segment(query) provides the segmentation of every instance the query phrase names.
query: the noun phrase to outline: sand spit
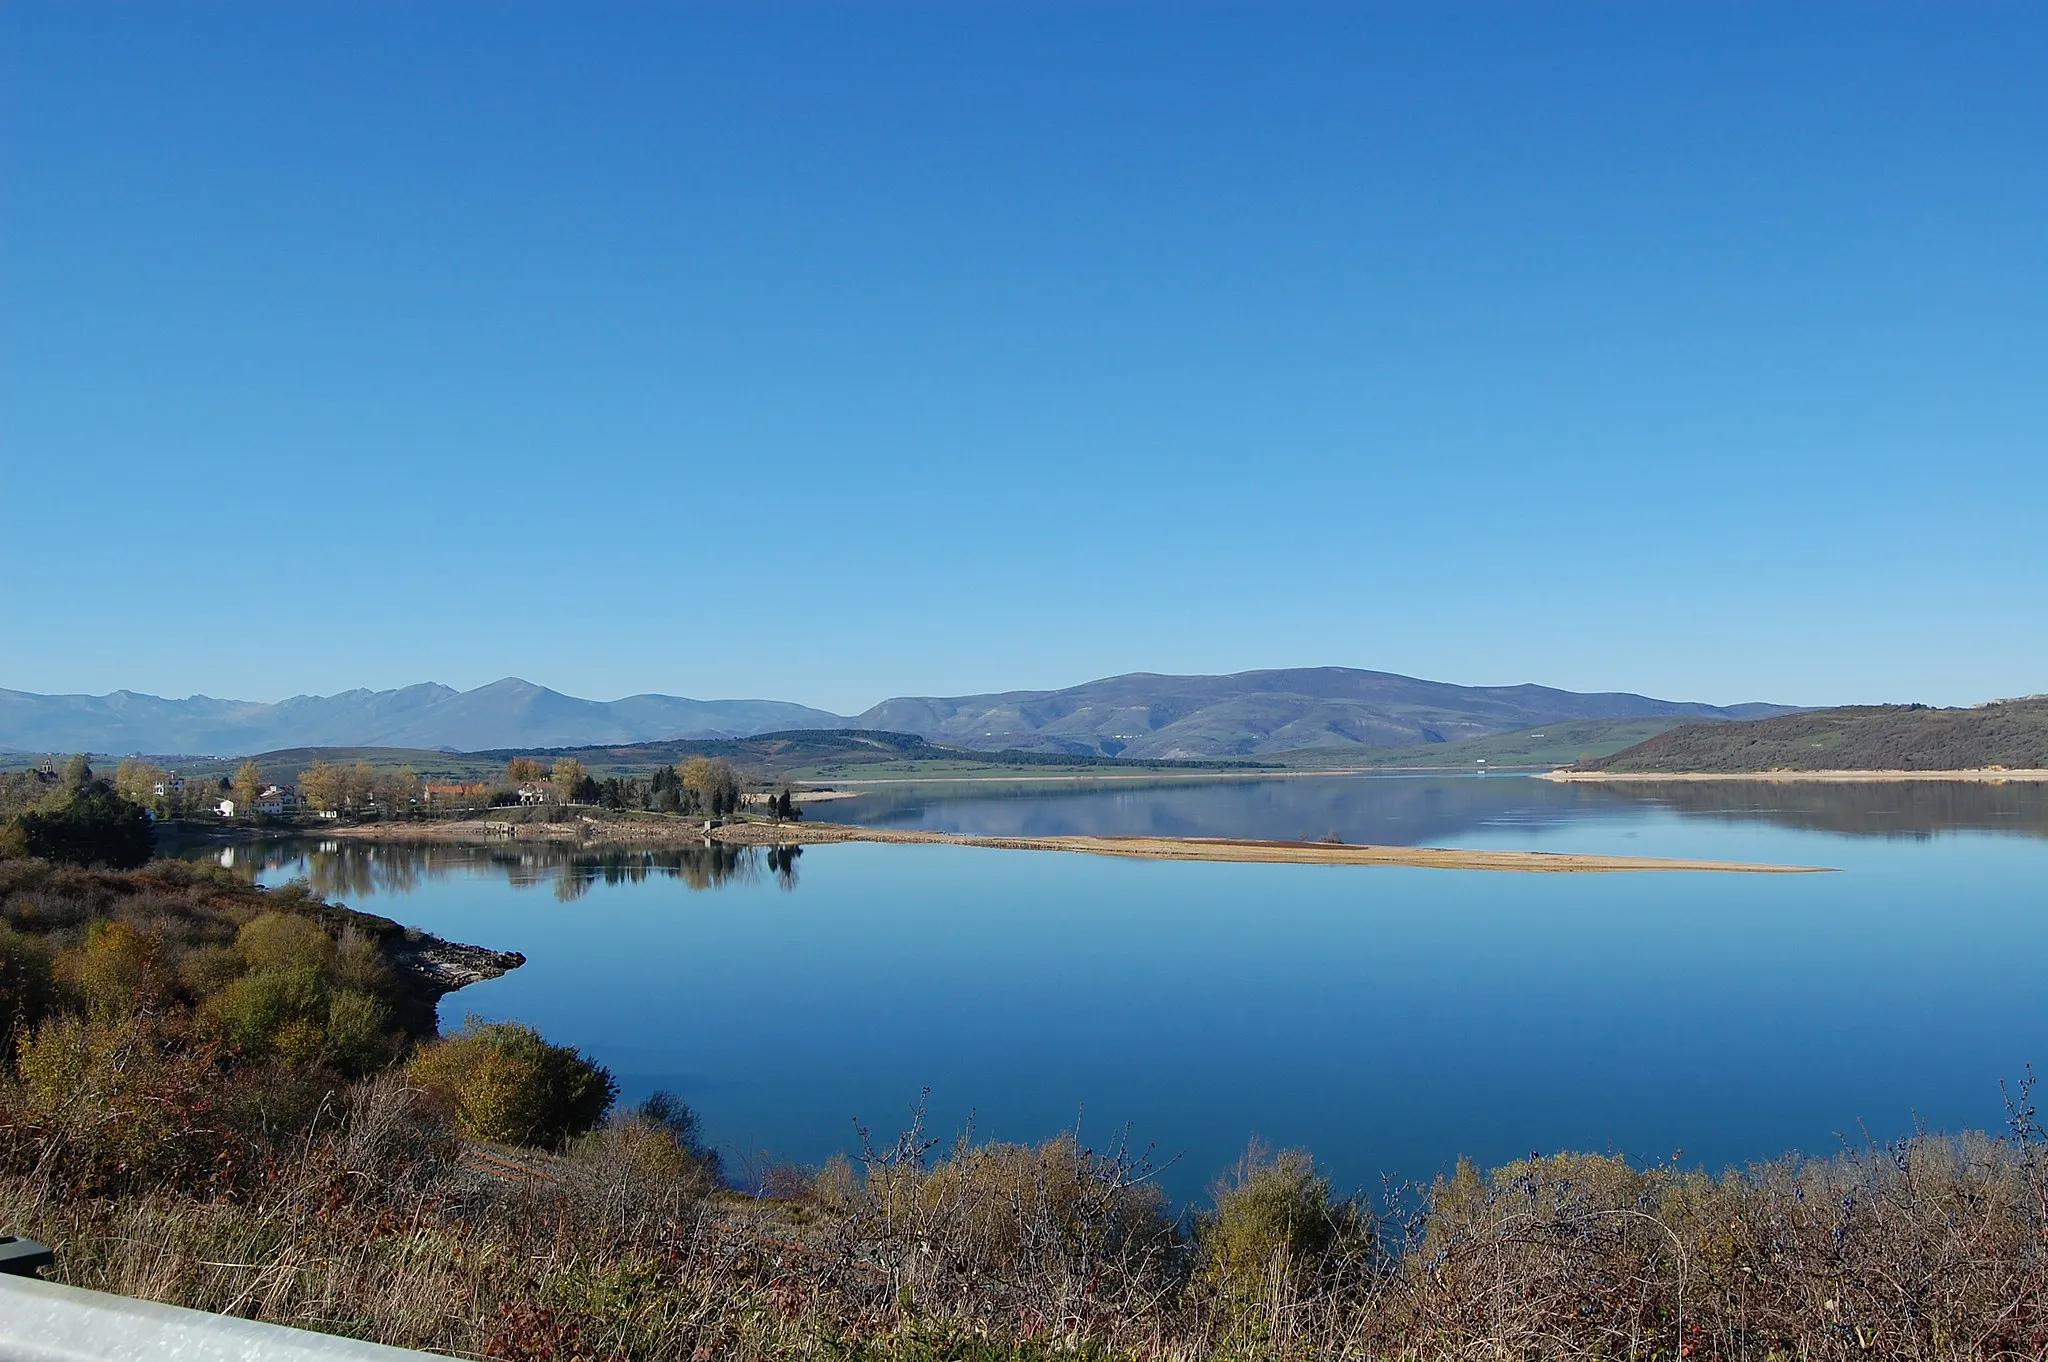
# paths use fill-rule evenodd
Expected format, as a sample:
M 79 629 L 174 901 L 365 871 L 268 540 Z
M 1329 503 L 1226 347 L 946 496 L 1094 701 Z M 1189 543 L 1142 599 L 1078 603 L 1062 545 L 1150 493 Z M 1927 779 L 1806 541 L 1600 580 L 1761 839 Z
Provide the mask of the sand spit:
M 961 845 L 1002 849 L 1062 851 L 1133 858 L 1230 862 L 1351 865 L 1394 865 L 1535 872 L 1708 871 L 1799 873 L 1826 870 L 1822 867 L 1573 853 L 1417 847 L 1225 838 L 1117 837 L 1105 836 L 994 837 L 918 830 L 879 829 L 823 824 L 804 827 L 740 824 L 714 830 L 718 840 L 743 843 L 875 842 Z
M 502 823 L 479 821 L 369 825 L 332 829 L 329 836 L 385 841 L 491 844 L 545 842 L 591 846 L 674 845 L 716 842 L 735 845 L 801 845 L 855 842 L 956 845 L 1018 850 L 1062 851 L 1133 858 L 1251 863 L 1406 866 L 1532 872 L 1710 871 L 1760 873 L 1804 873 L 1826 871 L 1828 867 L 1577 853 L 1420 847 L 1225 838 L 1119 837 L 1089 836 L 999 837 L 833 824 L 739 822 L 710 828 L 696 819 L 585 819 L 559 823 Z
M 1780 770 L 1753 772 L 1616 772 L 1555 770 L 1542 774 L 1539 778 L 1562 782 L 1585 783 L 1713 782 L 1755 782 L 1872 783 L 1918 781 L 1956 781 L 1994 783 L 2023 782 L 2048 782 L 2048 769 L 1980 768 L 1976 769 L 1929 771 L 1897 770 Z

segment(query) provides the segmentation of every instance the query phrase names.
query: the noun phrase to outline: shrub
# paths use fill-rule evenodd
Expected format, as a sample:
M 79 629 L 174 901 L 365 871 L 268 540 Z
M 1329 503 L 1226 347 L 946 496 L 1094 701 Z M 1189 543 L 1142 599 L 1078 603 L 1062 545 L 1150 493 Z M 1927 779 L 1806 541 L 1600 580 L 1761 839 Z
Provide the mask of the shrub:
M 145 1025 L 89 1021 L 74 1014 L 47 1018 L 22 1047 L 19 1057 L 18 1120 L 36 1134 L 36 1163 L 75 1190 L 93 1191 L 123 1184 L 160 1185 L 203 1177 L 222 1169 L 223 1133 L 208 1116 L 218 1096 L 219 1076 L 205 1047 L 169 1047 Z
M 449 1103 L 458 1131 L 475 1139 L 552 1147 L 592 1129 L 611 1110 L 617 1086 L 610 1072 L 571 1047 L 550 1044 L 533 1028 L 517 1022 L 488 1022 L 472 1016 L 461 1031 L 423 1047 L 408 1067 L 412 1080 Z
M 350 924 L 344 927 L 334 947 L 332 973 L 336 986 L 368 994 L 382 994 L 391 987 L 390 970 L 376 939 Z
M 76 991 L 90 1017 L 102 1021 L 112 1021 L 155 1006 L 163 993 L 163 981 L 158 968 L 162 944 L 124 922 L 100 920 L 90 923 L 83 948 L 66 952 L 57 960 L 57 970 Z
M 41 942 L 0 921 L 0 1067 L 13 1058 L 16 1037 L 27 1035 L 48 1011 L 55 997 L 51 953 Z
M 209 1000 L 206 1009 L 221 1037 L 244 1055 L 261 1056 L 275 1052 L 293 1062 L 303 1062 L 319 1049 L 320 1033 L 328 1012 L 328 1000 L 323 981 L 316 970 L 303 968 L 256 970 L 236 978 Z
M 1317 1173 L 1311 1156 L 1297 1149 L 1272 1153 L 1255 1145 L 1213 1190 L 1214 1209 L 1197 1219 L 1197 1241 L 1203 1256 L 1200 1278 L 1227 1308 L 1240 1308 L 1271 1293 L 1291 1291 L 1372 1245 L 1371 1223 L 1352 1202 L 1333 1197 L 1328 1179 Z
M 331 969 L 336 953 L 335 943 L 317 923 L 298 914 L 272 911 L 261 914 L 241 927 L 236 936 L 236 949 L 252 970 L 298 971 L 305 970 L 324 975 Z
M 719 1171 L 721 1160 L 716 1151 L 704 1145 L 701 1138 L 701 1125 L 699 1115 L 679 1096 L 663 1090 L 656 1090 L 632 1110 L 632 1116 L 666 1131 L 677 1146 L 714 1175 Z
M 324 1057 L 344 1072 L 354 1075 L 366 1075 L 378 1069 L 392 1058 L 391 1013 L 384 1003 L 372 995 L 351 989 L 339 989 L 330 996 L 322 1046 Z

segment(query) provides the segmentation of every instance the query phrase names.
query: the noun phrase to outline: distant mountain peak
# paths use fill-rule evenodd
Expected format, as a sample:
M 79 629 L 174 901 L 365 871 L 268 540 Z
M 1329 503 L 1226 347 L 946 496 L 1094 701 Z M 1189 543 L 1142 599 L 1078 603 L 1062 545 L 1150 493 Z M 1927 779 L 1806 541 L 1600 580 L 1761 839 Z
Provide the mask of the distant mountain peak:
M 1781 713 L 1789 707 L 1756 704 L 1724 708 L 1614 692 L 1580 693 L 1533 685 L 1469 687 L 1353 668 L 1324 666 L 1188 676 L 1135 671 L 1062 689 L 888 699 L 856 719 L 773 700 L 698 700 L 647 692 L 605 702 L 581 699 L 511 675 L 465 692 L 431 681 L 389 690 L 358 689 L 269 703 L 195 697 L 175 701 L 124 690 L 101 696 L 46 696 L 0 689 L 0 745 L 22 750 L 231 754 L 315 746 L 377 746 L 479 750 L 613 744 L 810 729 L 881 729 L 957 746 L 1158 757 L 1237 757 L 1324 746 L 1406 746 L 1514 731 L 1569 719 L 1675 715 L 1711 719 Z

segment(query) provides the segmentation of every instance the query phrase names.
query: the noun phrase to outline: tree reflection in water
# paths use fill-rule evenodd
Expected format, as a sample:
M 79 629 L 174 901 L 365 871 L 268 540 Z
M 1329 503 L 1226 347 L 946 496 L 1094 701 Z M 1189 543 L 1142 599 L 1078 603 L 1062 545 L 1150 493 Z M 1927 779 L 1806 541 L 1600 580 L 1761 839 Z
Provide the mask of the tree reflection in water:
M 555 843 L 487 845 L 376 842 L 347 839 L 290 839 L 204 850 L 194 855 L 254 879 L 286 870 L 304 878 L 313 893 L 331 901 L 410 893 L 424 880 L 497 870 L 517 889 L 549 885 L 558 901 L 580 899 L 595 882 L 613 885 L 666 877 L 680 880 L 692 890 L 714 889 L 729 883 L 750 883 L 770 874 L 785 892 L 796 889 L 801 846 L 734 846 L 717 843 L 657 847 L 581 847 Z

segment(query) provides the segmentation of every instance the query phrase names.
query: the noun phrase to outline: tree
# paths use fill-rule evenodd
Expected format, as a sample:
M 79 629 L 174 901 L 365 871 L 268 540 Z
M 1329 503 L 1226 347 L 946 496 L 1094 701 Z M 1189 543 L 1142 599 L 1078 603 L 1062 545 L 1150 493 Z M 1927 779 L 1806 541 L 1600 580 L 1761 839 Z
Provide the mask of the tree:
M 372 797 L 377 779 L 375 769 L 366 761 L 360 760 L 341 769 L 340 783 L 343 803 L 348 808 L 357 809 L 366 805 Z
M 93 772 L 86 754 L 81 753 L 74 755 L 68 759 L 63 770 L 61 780 L 64 788 L 74 792 L 83 790 L 93 779 Z
M 83 866 L 102 865 L 118 869 L 134 868 L 148 861 L 153 851 L 154 831 L 143 807 L 119 795 L 102 783 L 76 791 L 65 804 L 53 810 L 25 812 L 18 821 L 24 851 L 31 856 Z
M 408 765 L 376 777 L 373 787 L 373 795 L 380 808 L 389 815 L 403 815 L 410 812 L 413 802 L 419 798 L 422 784 L 416 772 Z
M 588 772 L 583 762 L 572 757 L 565 756 L 556 760 L 553 766 L 551 778 L 556 798 L 564 803 L 577 802 L 577 797 L 583 784 L 588 780 Z
M 685 812 L 693 808 L 714 816 L 723 816 L 736 811 L 740 803 L 741 789 L 737 774 L 729 762 L 722 758 L 712 759 L 694 755 L 685 762 L 681 772 L 681 783 L 692 798 L 685 801 Z
M 547 773 L 540 762 L 533 757 L 519 756 L 511 759 L 507 764 L 506 778 L 515 788 L 522 784 L 546 779 Z
M 338 809 L 342 803 L 340 771 L 336 766 L 317 759 L 309 768 L 301 772 L 299 778 L 300 792 L 305 801 L 316 809 L 324 811 Z
M 232 796 L 235 802 L 237 812 L 245 816 L 254 814 L 257 800 L 264 787 L 263 773 L 252 760 L 245 760 L 234 774 L 232 784 Z

